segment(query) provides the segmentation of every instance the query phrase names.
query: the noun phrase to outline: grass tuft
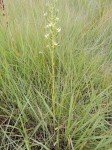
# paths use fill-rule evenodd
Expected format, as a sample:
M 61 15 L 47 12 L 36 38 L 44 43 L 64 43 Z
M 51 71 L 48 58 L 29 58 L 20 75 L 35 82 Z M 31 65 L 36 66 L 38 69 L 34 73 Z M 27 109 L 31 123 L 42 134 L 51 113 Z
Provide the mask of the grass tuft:
M 0 150 L 7 150 L 68 150 L 111 150 L 112 146 L 112 133 L 111 129 L 112 125 L 112 71 L 112 57 L 111 53 L 112 33 L 112 18 L 110 14 L 112 13 L 112 4 L 111 0 L 78 0 L 44 1 L 46 0 L 36 1 L 29 0 L 17 1 L 13 0 L 11 1 L 4 1 L 6 16 L 0 15 Z M 8 18 L 8 27 L 6 23 L 6 18 Z

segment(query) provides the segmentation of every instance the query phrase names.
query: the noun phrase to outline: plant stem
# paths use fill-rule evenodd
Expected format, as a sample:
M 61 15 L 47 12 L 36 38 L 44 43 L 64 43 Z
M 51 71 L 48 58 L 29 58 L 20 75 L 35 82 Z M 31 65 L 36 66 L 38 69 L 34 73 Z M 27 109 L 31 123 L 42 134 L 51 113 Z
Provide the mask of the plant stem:
M 55 67 L 54 58 L 54 50 L 55 48 L 53 46 L 52 51 L 52 57 L 51 55 L 52 59 L 52 92 L 51 90 L 52 94 L 52 108 L 53 106 L 52 110 L 53 108 L 53 113 L 55 116 L 55 72 L 54 65 Z

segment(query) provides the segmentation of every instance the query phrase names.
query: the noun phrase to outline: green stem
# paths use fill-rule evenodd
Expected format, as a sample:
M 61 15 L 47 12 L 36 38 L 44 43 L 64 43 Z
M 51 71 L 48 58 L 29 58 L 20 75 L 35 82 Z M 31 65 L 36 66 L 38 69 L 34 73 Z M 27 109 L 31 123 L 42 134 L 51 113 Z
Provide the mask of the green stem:
M 54 116 L 55 114 L 55 72 L 54 65 L 55 67 L 54 58 L 54 48 L 53 46 L 52 53 L 52 57 L 51 55 L 52 59 L 52 92 L 51 90 L 52 94 L 52 105 L 53 109 L 52 107 Z

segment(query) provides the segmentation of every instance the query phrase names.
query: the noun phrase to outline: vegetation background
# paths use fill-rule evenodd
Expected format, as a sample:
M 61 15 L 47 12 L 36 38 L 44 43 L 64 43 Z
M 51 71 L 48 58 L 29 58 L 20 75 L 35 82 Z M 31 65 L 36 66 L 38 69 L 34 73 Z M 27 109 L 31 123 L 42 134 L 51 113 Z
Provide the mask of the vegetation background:
M 2 16 L 2 9 L 0 13 L 0 149 L 3 150 L 112 150 L 112 0 L 58 0 L 55 6 L 58 9 L 59 25 L 61 29 L 58 39 L 60 46 L 55 49 L 54 60 L 55 64 L 54 68 L 55 72 L 55 81 L 54 85 L 55 97 L 55 115 L 52 110 L 51 75 L 52 77 L 51 66 L 52 68 L 50 51 L 46 48 L 45 29 L 46 23 L 44 14 L 47 10 L 45 0 L 4 0 L 6 16 Z M 6 23 L 8 20 L 8 27 Z

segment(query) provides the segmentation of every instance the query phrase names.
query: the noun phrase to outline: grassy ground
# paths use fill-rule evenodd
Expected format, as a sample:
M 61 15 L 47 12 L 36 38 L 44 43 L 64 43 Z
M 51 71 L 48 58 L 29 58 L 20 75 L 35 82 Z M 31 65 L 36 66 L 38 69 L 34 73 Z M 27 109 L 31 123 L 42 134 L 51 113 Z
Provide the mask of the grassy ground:
M 0 15 L 0 149 L 3 150 L 112 150 L 112 14 L 112 0 L 62 0 L 57 2 L 56 9 L 59 9 L 58 16 L 60 19 L 58 24 L 61 28 L 58 39 L 60 46 L 55 49 L 54 54 L 54 94 L 52 92 L 52 56 L 49 50 L 46 46 L 47 41 L 44 36 L 46 33 L 45 29 L 46 23 L 44 14 L 47 10 L 44 0 L 22 0 L 18 1 L 15 0 L 5 1 L 5 10 L 8 15 L 4 16 Z M 53 104 L 55 108 L 55 113 L 53 110 Z M 8 28 L 6 23 L 8 19 Z M 53 94 L 55 98 L 53 101 Z

